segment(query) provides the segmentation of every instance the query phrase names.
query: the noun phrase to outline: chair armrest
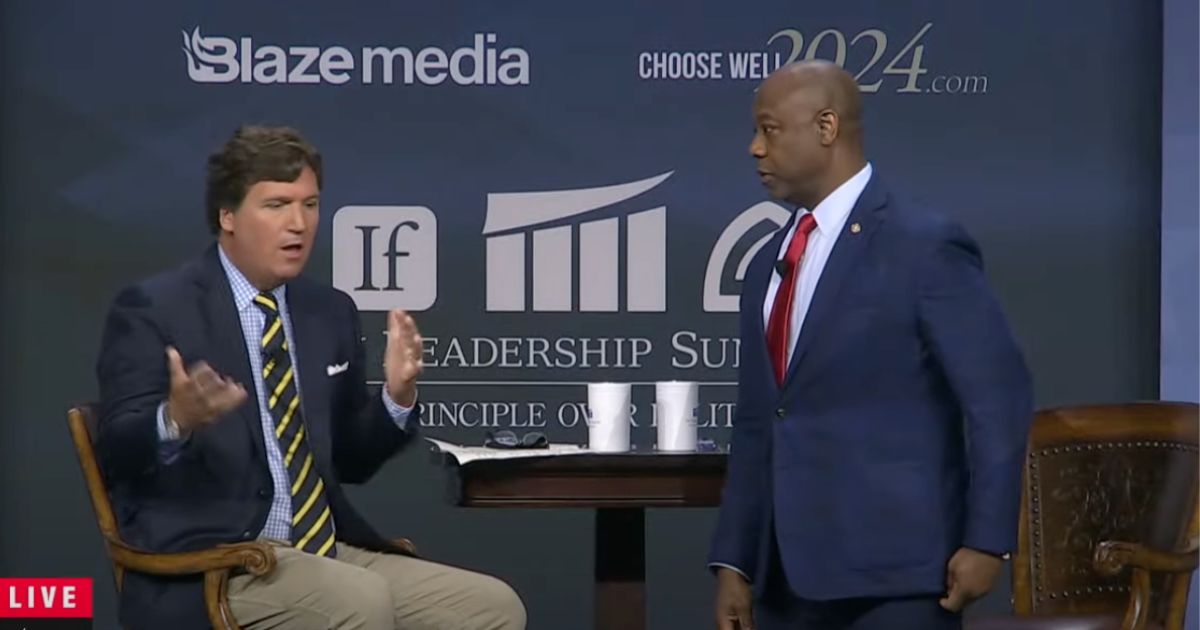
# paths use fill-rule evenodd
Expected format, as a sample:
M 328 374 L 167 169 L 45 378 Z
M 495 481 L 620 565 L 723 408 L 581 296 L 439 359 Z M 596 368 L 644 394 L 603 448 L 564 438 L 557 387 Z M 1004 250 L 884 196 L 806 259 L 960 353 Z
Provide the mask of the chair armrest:
M 416 557 L 419 555 L 416 546 L 410 539 L 404 538 L 396 538 L 389 541 L 394 548 L 399 552 L 405 555 Z
M 116 563 L 130 570 L 157 575 L 175 575 L 198 574 L 213 570 L 241 568 L 254 575 L 265 575 L 274 569 L 276 562 L 275 554 L 268 544 L 261 542 L 250 542 L 219 545 L 207 550 L 173 553 L 154 553 L 134 548 L 122 542 L 109 540 L 108 544 L 112 558 Z
M 1176 552 L 1170 552 L 1150 549 L 1136 543 L 1113 541 L 1104 541 L 1098 545 L 1093 557 L 1093 565 L 1098 572 L 1107 576 L 1115 576 L 1127 567 L 1141 569 L 1152 572 L 1179 573 L 1189 573 L 1196 569 L 1200 558 L 1195 550 Z

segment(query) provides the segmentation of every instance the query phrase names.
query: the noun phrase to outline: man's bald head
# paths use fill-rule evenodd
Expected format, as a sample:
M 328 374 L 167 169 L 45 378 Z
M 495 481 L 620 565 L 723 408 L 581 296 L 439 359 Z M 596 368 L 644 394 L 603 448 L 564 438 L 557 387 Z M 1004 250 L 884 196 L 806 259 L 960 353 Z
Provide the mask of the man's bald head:
M 839 135 L 849 135 L 856 143 L 860 138 L 862 109 L 860 89 L 852 76 L 840 66 L 826 60 L 813 60 L 792 63 L 776 70 L 761 84 L 755 104 L 769 104 L 785 111 L 795 108 L 802 108 L 812 115 L 823 110 L 830 110 L 836 114 L 839 122 Z
M 865 165 L 862 147 L 862 108 L 859 87 L 851 75 L 835 64 L 825 61 L 812 60 L 789 64 L 772 73 L 760 86 L 754 102 L 755 135 L 749 151 L 757 159 L 760 176 L 774 197 L 811 209 L 840 184 L 848 179 Z

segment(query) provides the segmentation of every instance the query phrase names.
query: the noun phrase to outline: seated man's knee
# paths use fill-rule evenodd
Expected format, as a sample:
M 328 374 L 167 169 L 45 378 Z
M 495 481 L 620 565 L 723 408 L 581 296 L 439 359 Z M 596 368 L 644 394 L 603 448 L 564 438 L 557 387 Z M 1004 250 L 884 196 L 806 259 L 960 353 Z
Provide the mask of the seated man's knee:
M 493 622 L 486 627 L 497 630 L 524 630 L 526 626 L 527 616 L 524 604 L 514 589 L 502 580 L 489 576 L 482 576 L 478 583 L 473 595 L 479 603 L 481 608 Z

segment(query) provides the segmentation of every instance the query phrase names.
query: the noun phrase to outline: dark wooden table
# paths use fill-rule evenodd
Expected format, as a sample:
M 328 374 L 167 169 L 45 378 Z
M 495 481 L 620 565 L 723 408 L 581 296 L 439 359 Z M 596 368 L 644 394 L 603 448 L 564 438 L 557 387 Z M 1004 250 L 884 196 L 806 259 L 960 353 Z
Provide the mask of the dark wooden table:
M 598 630 L 640 630 L 645 628 L 645 507 L 718 507 L 726 466 L 726 454 L 630 454 L 593 454 L 495 460 L 476 460 L 460 466 L 452 456 L 443 457 L 450 474 L 450 493 L 455 504 L 466 507 L 539 508 L 595 508 L 594 627 Z

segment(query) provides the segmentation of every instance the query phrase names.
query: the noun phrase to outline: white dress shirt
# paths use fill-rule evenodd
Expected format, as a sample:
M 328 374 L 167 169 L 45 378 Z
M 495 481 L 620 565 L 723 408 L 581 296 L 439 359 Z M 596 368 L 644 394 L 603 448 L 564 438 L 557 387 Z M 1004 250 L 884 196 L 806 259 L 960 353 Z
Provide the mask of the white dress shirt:
M 803 325 L 818 282 L 831 252 L 853 209 L 871 177 L 872 167 L 870 163 L 836 189 L 812 210 L 817 225 L 810 234 L 794 287 L 795 292 L 789 330 L 788 349 L 788 363 L 790 363 L 795 344 Z M 778 272 L 772 271 L 762 309 L 764 330 L 768 325 L 775 298 L 782 280 Z M 797 211 L 777 254 L 776 260 L 783 260 L 801 217 L 808 209 L 801 208 Z

